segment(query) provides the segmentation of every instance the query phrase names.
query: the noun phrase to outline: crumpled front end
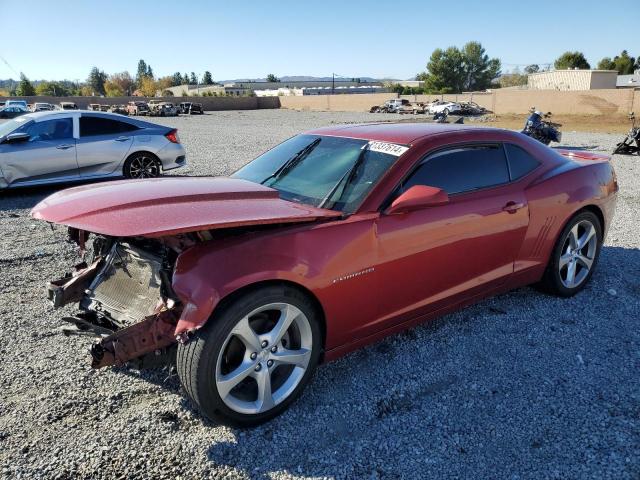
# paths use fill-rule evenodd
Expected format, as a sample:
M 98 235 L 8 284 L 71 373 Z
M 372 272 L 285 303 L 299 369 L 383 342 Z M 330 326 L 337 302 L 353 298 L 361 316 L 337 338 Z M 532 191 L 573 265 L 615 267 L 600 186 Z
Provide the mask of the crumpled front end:
M 94 236 L 91 261 L 78 264 L 72 272 L 61 279 L 50 282 L 48 290 L 49 298 L 55 308 L 77 302 L 80 310 L 75 316 L 63 318 L 72 325 L 64 330 L 67 334 L 86 334 L 100 338 L 91 348 L 92 366 L 96 368 L 112 365 L 122 365 L 133 360 L 139 360 L 148 365 L 171 353 L 171 348 L 176 342 L 175 330 L 183 307 L 172 291 L 171 282 L 173 267 L 182 243 L 179 238 L 170 238 L 159 241 L 144 239 L 119 239 L 103 236 Z M 70 236 L 84 252 L 87 233 L 70 228 Z

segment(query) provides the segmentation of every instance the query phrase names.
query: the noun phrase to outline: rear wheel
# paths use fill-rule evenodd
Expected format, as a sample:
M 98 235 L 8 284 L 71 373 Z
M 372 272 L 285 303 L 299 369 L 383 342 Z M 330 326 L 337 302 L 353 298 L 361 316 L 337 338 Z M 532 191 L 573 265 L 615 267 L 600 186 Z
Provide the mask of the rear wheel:
M 143 152 L 138 152 L 129 157 L 125 162 L 123 169 L 123 173 L 126 178 L 138 179 L 141 178 L 152 178 L 160 176 L 162 172 L 161 163 L 156 157 L 149 153 Z
M 256 290 L 238 298 L 217 314 L 185 345 L 179 345 L 177 356 L 178 374 L 187 393 L 203 414 L 210 419 L 237 426 L 250 426 L 262 423 L 280 414 L 294 401 L 309 381 L 318 362 L 321 348 L 321 336 L 317 311 L 308 298 L 296 290 L 283 286 L 271 286 Z
M 602 243 L 602 227 L 597 216 L 591 212 L 583 212 L 574 217 L 563 230 L 555 246 L 544 276 L 540 286 L 546 291 L 564 297 L 572 296 L 582 290 L 590 278 L 596 266 Z

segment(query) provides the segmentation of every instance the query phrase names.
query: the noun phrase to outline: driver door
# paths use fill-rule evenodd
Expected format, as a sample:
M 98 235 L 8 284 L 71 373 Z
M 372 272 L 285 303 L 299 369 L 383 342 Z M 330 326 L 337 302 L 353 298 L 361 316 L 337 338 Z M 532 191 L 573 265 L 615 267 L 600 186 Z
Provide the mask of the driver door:
M 377 222 L 379 260 L 377 270 L 381 284 L 379 329 L 389 327 L 484 293 L 504 283 L 513 272 L 514 261 L 524 238 L 528 224 L 527 202 L 521 187 L 511 183 L 502 145 L 478 145 L 441 151 L 425 159 L 397 190 L 395 197 L 415 185 L 424 185 L 442 188 L 449 194 L 449 203 L 393 215 L 382 214 Z
M 73 134 L 73 117 L 57 116 L 53 119 L 43 120 L 26 125 L 20 131 L 29 134 L 29 138 L 24 141 L 13 143 L 5 143 L 0 146 L 0 156 L 2 163 L 2 169 L 8 185 L 35 185 L 55 181 L 76 180 L 79 176 L 76 155 L 76 141 Z

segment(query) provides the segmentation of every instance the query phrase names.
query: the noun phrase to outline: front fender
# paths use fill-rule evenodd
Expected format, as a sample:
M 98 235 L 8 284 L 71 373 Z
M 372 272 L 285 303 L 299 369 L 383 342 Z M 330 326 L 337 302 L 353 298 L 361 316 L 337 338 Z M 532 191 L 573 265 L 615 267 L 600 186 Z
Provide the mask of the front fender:
M 196 330 L 204 326 L 221 300 L 234 291 L 259 282 L 274 280 L 283 280 L 295 283 L 307 288 L 312 288 L 312 283 L 309 279 L 314 275 L 309 266 L 292 254 L 260 254 L 256 250 L 235 248 L 215 249 L 208 244 L 203 244 L 187 250 L 178 257 L 172 281 L 172 287 L 184 306 L 174 334 L 178 335 Z

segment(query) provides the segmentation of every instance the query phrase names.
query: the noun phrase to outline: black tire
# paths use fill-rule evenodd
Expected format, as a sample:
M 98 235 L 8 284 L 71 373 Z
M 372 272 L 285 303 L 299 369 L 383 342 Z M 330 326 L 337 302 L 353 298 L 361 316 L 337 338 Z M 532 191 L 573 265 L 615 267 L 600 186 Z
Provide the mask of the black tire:
M 267 421 L 282 413 L 300 394 L 311 378 L 320 358 L 322 346 L 319 314 L 309 298 L 297 290 L 283 285 L 275 285 L 255 289 L 236 298 L 213 314 L 205 326 L 201 329 L 184 345 L 179 345 L 177 355 L 177 371 L 182 384 L 188 395 L 200 412 L 211 420 L 232 426 L 243 427 L 255 426 Z M 296 306 L 308 319 L 312 334 L 312 348 L 308 365 L 301 379 L 295 388 L 287 397 L 270 409 L 256 414 L 241 413 L 229 407 L 220 396 L 216 383 L 216 374 L 217 362 L 228 336 L 241 319 L 262 306 L 281 302 Z
M 593 213 L 589 211 L 583 211 L 575 216 L 569 221 L 560 234 L 553 250 L 542 280 L 537 286 L 542 290 L 551 294 L 563 297 L 570 297 L 576 294 L 583 289 L 590 279 L 596 267 L 602 245 L 603 237 L 602 226 L 598 217 Z M 566 286 L 561 276 L 560 259 L 566 247 L 569 234 L 573 227 L 586 221 L 591 223 L 595 227 L 596 245 L 591 266 L 586 275 L 577 286 L 571 288 Z
M 161 176 L 162 172 L 162 165 L 159 159 L 153 154 L 146 152 L 137 152 L 128 157 L 123 166 L 123 176 L 128 179 L 141 178 L 153 178 Z M 140 160 L 145 164 L 151 161 L 151 164 L 144 175 L 138 175 L 136 165 Z

